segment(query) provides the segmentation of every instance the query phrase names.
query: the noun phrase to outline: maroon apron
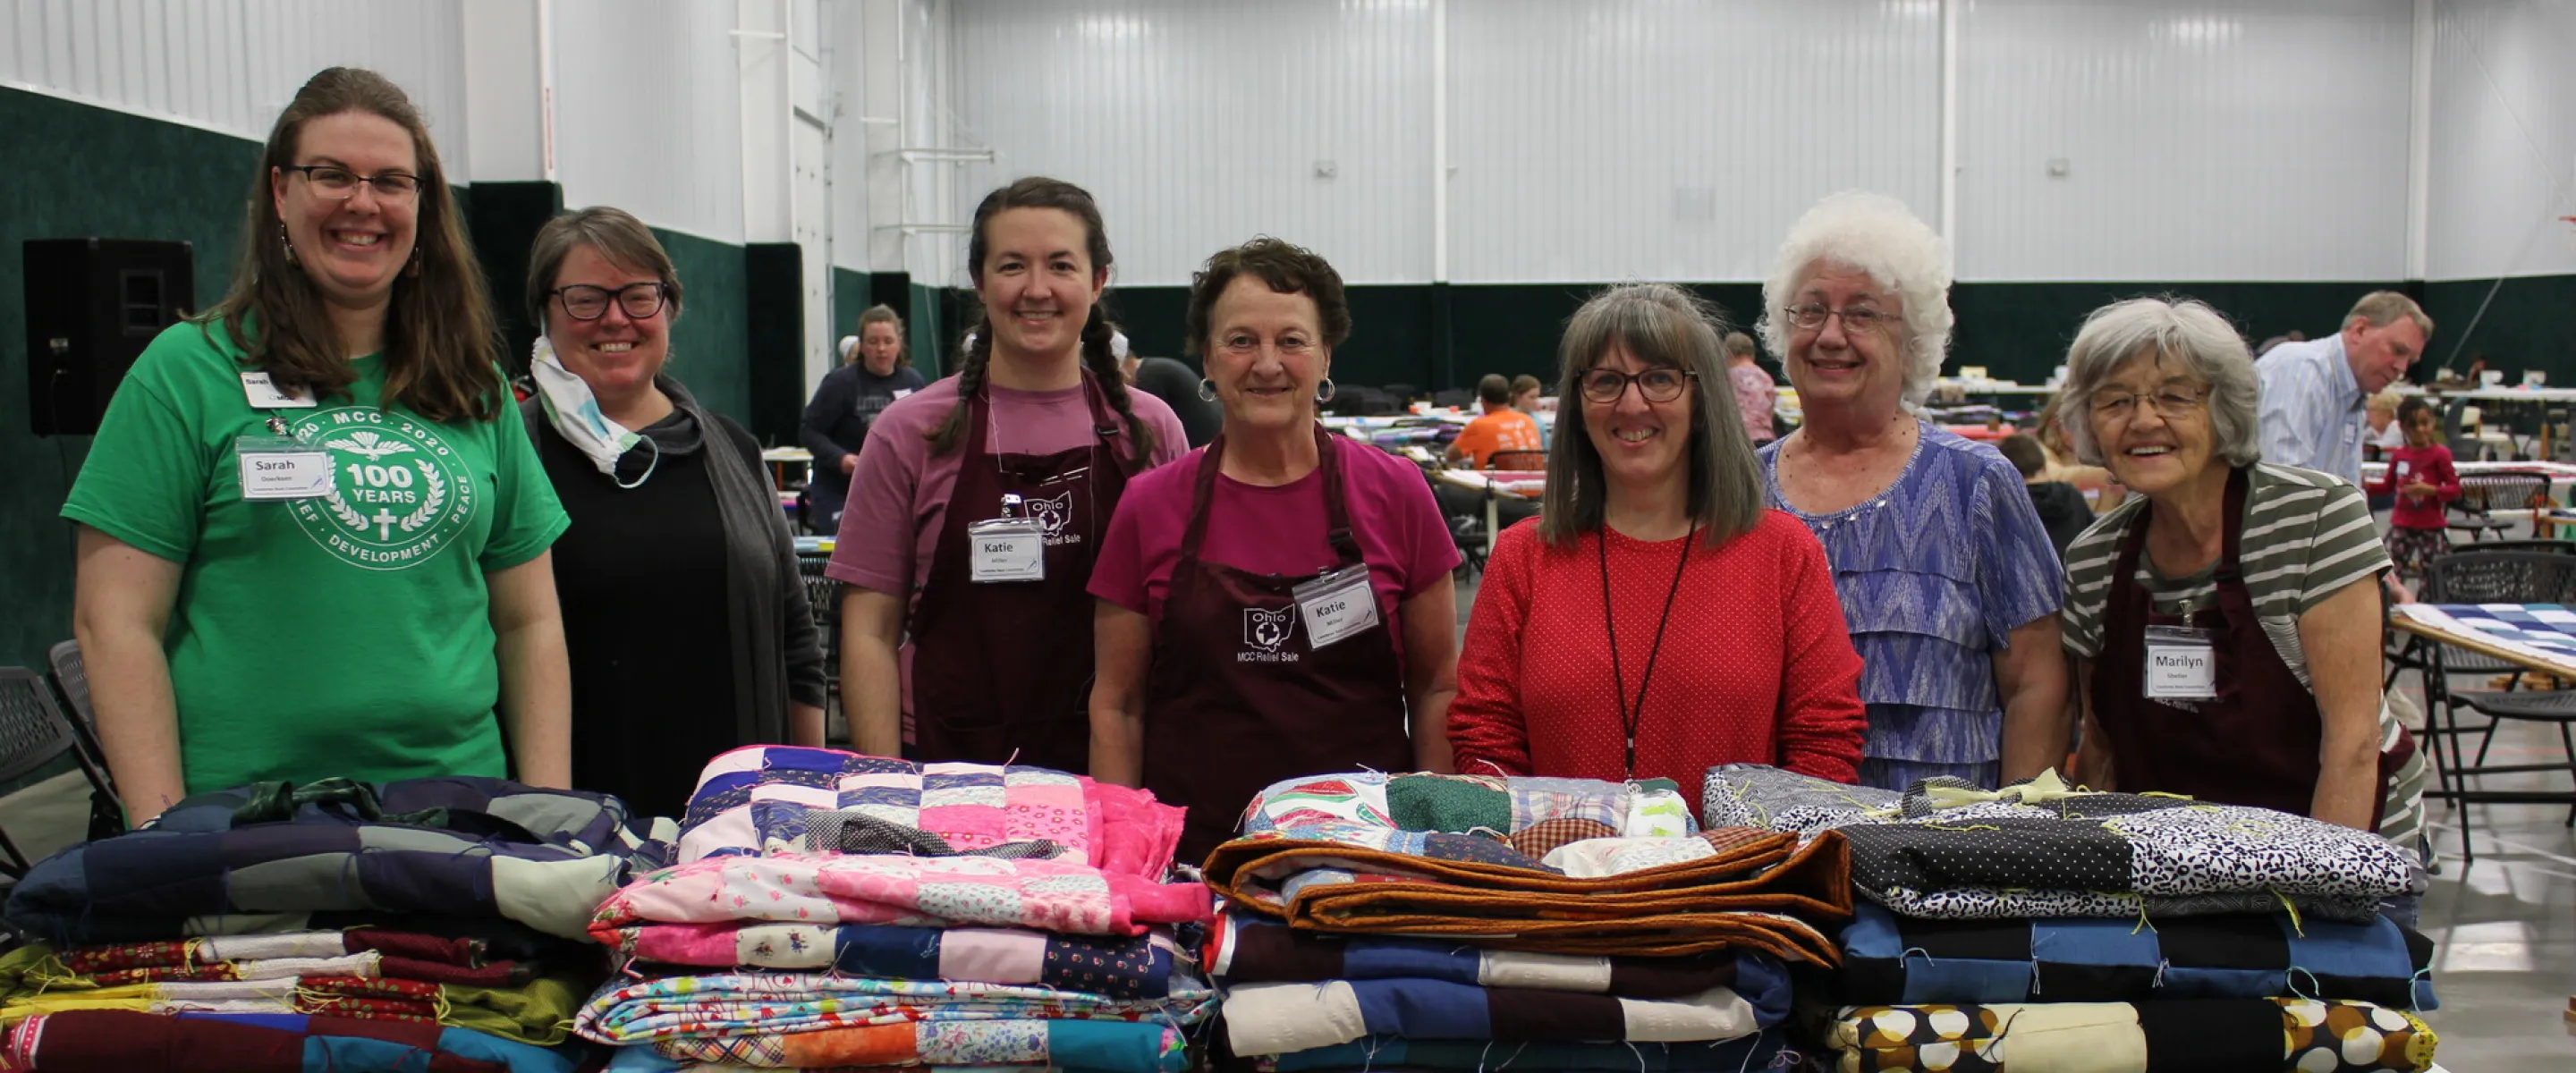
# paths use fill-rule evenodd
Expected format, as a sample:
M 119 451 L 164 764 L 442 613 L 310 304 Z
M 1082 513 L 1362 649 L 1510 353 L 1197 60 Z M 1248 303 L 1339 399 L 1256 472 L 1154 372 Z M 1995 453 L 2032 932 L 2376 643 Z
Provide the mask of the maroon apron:
M 2305 816 L 2310 812 L 2319 775 L 2323 720 L 2312 691 L 2300 683 L 2261 626 L 2241 572 L 2241 543 L 2248 474 L 2240 467 L 2229 478 L 2223 508 L 2223 550 L 2214 574 L 2218 606 L 2186 617 L 2154 613 L 2150 596 L 2134 579 L 2154 507 L 2148 504 L 2126 534 L 2114 566 L 2103 620 L 2104 647 L 2093 669 L 2092 710 L 2108 742 L 2120 791 L 2177 793 L 2216 803 L 2261 807 Z M 2217 698 L 2189 701 L 2189 709 L 2144 696 L 2145 628 L 2151 625 L 2198 627 L 2211 635 Z M 2391 775 L 2413 752 L 2412 740 L 2402 735 L 2397 747 L 2379 757 L 2380 797 L 2372 804 L 2375 827 Z
M 1202 559 L 1201 550 L 1225 441 L 1222 432 L 1205 450 L 1196 473 L 1191 514 L 1155 635 L 1143 723 L 1143 783 L 1160 800 L 1189 809 L 1177 858 L 1195 864 L 1234 833 L 1251 797 L 1273 783 L 1290 778 L 1368 768 L 1389 772 L 1414 769 L 1401 668 L 1385 608 L 1375 629 L 1312 650 L 1292 589 L 1311 578 L 1258 574 Z M 1365 564 L 1350 526 L 1336 444 L 1316 427 L 1329 531 L 1336 567 Z
M 1089 374 L 1082 383 L 1097 433 L 1094 443 L 1047 455 L 995 454 L 989 447 L 990 402 L 981 395 L 970 398 L 966 452 L 911 626 L 913 739 L 907 755 L 922 762 L 1021 763 L 1085 774 L 1089 759 L 1088 696 L 1095 663 L 1093 640 L 1094 599 L 1086 591 L 1097 549 L 1127 481 L 1116 444 L 1126 436 Z M 1003 494 L 1021 495 L 1025 515 L 1039 519 L 1045 531 L 1044 580 L 980 583 L 972 581 L 967 527 L 1000 516 Z

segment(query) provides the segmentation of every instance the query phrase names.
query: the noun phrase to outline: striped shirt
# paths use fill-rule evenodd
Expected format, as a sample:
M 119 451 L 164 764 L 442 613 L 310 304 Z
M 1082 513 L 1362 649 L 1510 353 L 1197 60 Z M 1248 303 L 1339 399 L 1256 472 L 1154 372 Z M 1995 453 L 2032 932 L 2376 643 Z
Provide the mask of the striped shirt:
M 2348 584 L 2368 578 L 2391 566 L 2360 489 L 2311 470 L 2260 462 L 2250 471 L 2241 541 L 2241 570 L 2257 616 L 2280 655 L 2303 686 L 2310 679 L 2297 630 L 2297 617 Z M 2139 495 L 2106 513 L 2067 549 L 2068 597 L 2061 613 L 2064 647 L 2078 658 L 2096 658 L 2102 650 L 2102 622 L 2114 565 L 2122 543 L 2149 501 Z M 2134 579 L 2147 589 L 2157 613 L 2186 614 L 2216 607 L 2215 563 L 2185 578 L 2169 579 L 2158 573 L 2142 549 Z
M 2259 425 L 2262 459 L 2275 464 L 2321 471 L 2358 485 L 2366 427 L 2366 399 L 2359 387 L 2340 334 L 2316 341 L 2282 344 L 2255 363 L 2259 382 Z

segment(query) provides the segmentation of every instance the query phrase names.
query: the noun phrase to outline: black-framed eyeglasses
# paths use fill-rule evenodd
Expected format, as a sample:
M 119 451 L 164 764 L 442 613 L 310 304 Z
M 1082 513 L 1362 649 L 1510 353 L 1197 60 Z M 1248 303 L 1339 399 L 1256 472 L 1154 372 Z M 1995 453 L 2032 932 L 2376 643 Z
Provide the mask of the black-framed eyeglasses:
M 613 299 L 628 318 L 638 320 L 650 318 L 659 312 L 664 304 L 667 287 L 661 282 L 641 282 L 614 289 L 588 285 L 568 285 L 549 292 L 558 298 L 567 314 L 577 320 L 594 320 L 604 316 Z
M 345 199 L 353 197 L 361 185 L 372 185 L 378 197 L 386 200 L 407 201 L 418 195 L 421 181 L 418 176 L 400 172 L 385 172 L 374 175 L 362 175 L 335 165 L 297 165 L 282 167 L 284 171 L 302 173 L 316 192 L 326 197 Z
M 1579 380 L 1579 386 L 1585 400 L 1596 403 L 1615 403 L 1625 394 L 1631 381 L 1636 384 L 1641 395 L 1649 402 L 1670 402 L 1680 397 L 1695 374 L 1672 368 L 1651 368 L 1633 375 L 1618 370 L 1597 368 L 1584 373 Z
M 1812 331 L 1821 329 L 1829 318 L 1840 316 L 1846 333 L 1865 333 L 1882 326 L 1894 324 L 1898 319 L 1895 314 L 1869 307 L 1835 309 L 1813 302 L 1790 306 L 1787 310 L 1792 323 L 1799 330 Z

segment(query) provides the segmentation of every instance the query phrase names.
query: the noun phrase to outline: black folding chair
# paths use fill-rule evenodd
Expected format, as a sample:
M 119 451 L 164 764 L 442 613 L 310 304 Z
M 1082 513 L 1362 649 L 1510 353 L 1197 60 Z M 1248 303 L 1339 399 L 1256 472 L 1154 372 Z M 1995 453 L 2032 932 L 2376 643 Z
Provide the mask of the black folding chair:
M 2491 535 L 2499 536 L 2510 528 L 2513 519 L 2493 517 L 2492 511 L 2527 510 L 2550 502 L 2550 480 L 2546 475 L 2507 473 L 2462 478 L 2462 496 L 2450 504 L 2450 510 L 2460 518 L 2445 525 L 2448 532 L 2468 534 L 2472 544 L 2482 543 Z
M 818 630 L 818 639 L 822 649 L 827 690 L 825 709 L 827 717 L 839 708 L 841 698 L 840 667 L 841 603 L 844 586 L 840 581 L 826 576 L 825 569 L 829 561 L 829 555 L 810 554 L 799 556 L 798 567 Z
M 71 716 L 70 724 L 78 745 L 102 775 L 93 785 L 88 837 L 94 840 L 124 833 L 126 826 L 121 804 L 113 788 L 106 757 L 96 736 L 95 715 L 81 651 L 76 640 L 65 640 L 54 645 L 49 653 L 52 685 L 62 710 Z
M 107 792 L 106 777 L 79 747 L 70 721 L 56 704 L 53 692 L 43 675 L 28 668 L 0 668 L 0 784 L 18 780 L 70 752 L 96 792 Z M 22 878 L 31 864 L 4 831 L 0 831 L 0 853 L 7 859 L 0 863 L 0 873 L 12 879 Z
M 2568 825 L 2576 827 L 2576 789 L 2547 791 L 2470 789 L 2470 780 L 2490 775 L 2563 771 L 2576 778 L 2576 690 L 2520 690 L 2523 666 L 2448 644 L 2431 645 L 2429 673 L 2425 674 L 2427 735 L 2440 788 L 2427 794 L 2453 802 L 2460 818 L 2464 862 L 2472 862 L 2470 804 L 2554 804 L 2570 806 Z M 2576 604 L 2576 556 L 2556 551 L 2495 551 L 2462 549 L 2432 561 L 2424 600 L 2437 604 Z M 2566 755 L 2554 763 L 2488 764 L 2486 760 L 2498 728 L 2509 720 L 2556 724 Z M 2451 674 L 2509 674 L 2505 690 L 2453 690 L 2448 682 Z M 2482 724 L 2464 725 L 2457 710 L 2464 706 L 2486 718 Z M 2474 759 L 2467 758 L 2464 735 L 2481 737 Z

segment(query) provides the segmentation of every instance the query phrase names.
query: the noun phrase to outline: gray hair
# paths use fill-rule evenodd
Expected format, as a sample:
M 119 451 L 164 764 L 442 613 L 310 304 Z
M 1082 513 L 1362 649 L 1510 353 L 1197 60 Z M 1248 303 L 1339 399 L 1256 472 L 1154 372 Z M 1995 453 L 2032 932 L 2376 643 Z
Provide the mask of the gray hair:
M 1629 283 L 1610 287 L 1593 296 L 1569 320 L 1560 347 L 1559 409 L 1542 502 L 1540 536 L 1549 544 L 1564 547 L 1605 525 L 1607 477 L 1585 425 L 1580 379 L 1616 347 L 1643 365 L 1676 368 L 1691 374 L 1691 431 L 1683 454 L 1689 470 L 1687 509 L 1712 549 L 1756 526 L 1766 505 L 1760 466 L 1736 409 L 1721 355 L 1722 316 L 1710 305 L 1667 283 Z
M 1794 222 L 1776 257 L 1774 269 L 1764 284 L 1764 314 L 1758 329 L 1767 347 L 1785 366 L 1794 329 L 1787 311 L 1799 288 L 1821 263 L 1840 265 L 1865 273 L 1872 281 L 1897 295 L 1903 311 L 1903 401 L 1917 407 L 1927 398 L 1943 364 L 1954 318 L 1946 297 L 1952 281 L 1945 241 L 1901 202 L 1885 195 L 1853 191 L 1827 196 Z
M 2186 299 L 2135 298 L 2103 306 L 2088 316 L 2067 354 L 2068 374 L 2057 399 L 2062 429 L 2080 462 L 2101 467 L 2107 463 L 2092 426 L 2092 398 L 2119 369 L 2138 357 L 2151 358 L 2209 386 L 2208 406 L 2216 436 L 2215 452 L 2231 466 L 2248 466 L 2260 460 L 2258 381 L 2246 342 L 2222 315 L 2202 302 Z

